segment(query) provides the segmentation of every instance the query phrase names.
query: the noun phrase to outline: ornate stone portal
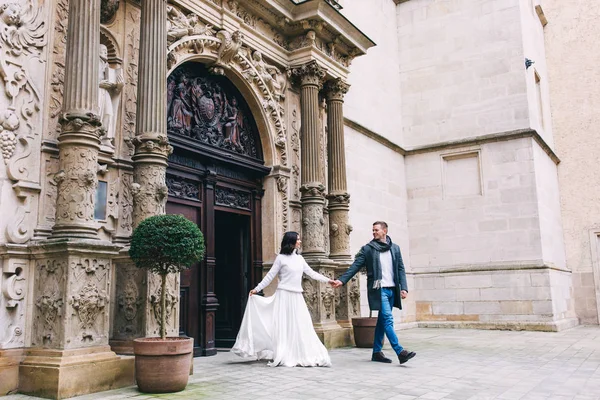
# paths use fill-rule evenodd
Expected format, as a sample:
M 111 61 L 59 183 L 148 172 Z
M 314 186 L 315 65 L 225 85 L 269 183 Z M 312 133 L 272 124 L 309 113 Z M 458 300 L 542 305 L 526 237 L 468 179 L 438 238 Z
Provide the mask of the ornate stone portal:
M 192 141 L 229 156 L 256 159 L 259 152 L 272 173 L 263 180 L 264 191 L 234 192 L 214 184 L 215 206 L 248 210 L 262 204 L 263 241 L 252 244 L 270 259 L 275 255 L 283 230 L 302 229 L 312 267 L 333 277 L 344 255 L 330 233 L 330 224 L 341 226 L 331 199 L 331 178 L 322 175 L 327 165 L 326 146 L 336 140 L 324 136 L 323 82 L 346 78 L 350 61 L 373 44 L 332 9 L 307 2 L 304 20 L 293 20 L 274 7 L 257 2 L 215 1 L 186 2 L 187 8 L 160 0 L 75 0 L 38 3 L 33 0 L 14 0 L 0 7 L 0 69 L 2 92 L 0 99 L 0 145 L 4 162 L 0 167 L 0 197 L 8 220 L 0 233 L 0 319 L 9 323 L 0 330 L 0 395 L 16 388 L 20 380 L 22 391 L 56 398 L 131 383 L 131 363 L 124 363 L 107 348 L 108 337 L 123 345 L 134 337 L 157 334 L 155 301 L 158 291 L 152 276 L 139 273 L 128 260 L 126 244 L 133 228 L 147 216 L 163 213 L 169 192 L 192 194 L 190 187 L 168 186 L 164 174 L 171 149 L 166 134 Z M 353 311 L 354 296 L 306 281 L 306 294 L 318 330 L 338 332 Z M 238 88 L 242 97 L 218 91 L 207 79 L 174 71 L 189 60 L 204 64 L 216 80 L 222 74 Z M 171 302 L 169 333 L 178 335 L 179 281 L 173 276 L 169 286 Z M 62 372 L 46 380 L 32 379 L 49 369 Z M 64 378 L 80 383 L 75 391 L 65 390 Z M 180 99 L 165 107 L 168 94 Z M 206 304 L 215 313 L 218 307 L 207 297 Z M 261 264 L 253 266 L 252 274 L 260 276 Z M 250 118 L 255 118 L 257 132 L 251 132 Z M 190 111 L 202 119 L 187 119 Z M 70 366 L 75 359 L 85 361 L 75 367 Z M 328 346 L 336 343 L 323 336 Z M 323 21 L 336 21 L 325 27 Z

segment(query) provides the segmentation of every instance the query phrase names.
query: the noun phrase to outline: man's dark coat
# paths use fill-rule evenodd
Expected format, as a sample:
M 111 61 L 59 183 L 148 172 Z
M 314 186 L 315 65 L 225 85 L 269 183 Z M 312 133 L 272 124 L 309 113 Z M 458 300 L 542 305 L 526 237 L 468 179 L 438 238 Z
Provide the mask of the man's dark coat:
M 371 310 L 380 310 L 381 306 L 381 289 L 373 289 L 374 277 L 374 257 L 379 257 L 379 252 L 367 244 L 363 246 L 357 255 L 354 262 L 344 274 L 338 278 L 344 285 L 364 266 L 366 266 L 367 274 L 367 290 L 369 306 Z M 399 246 L 393 243 L 390 250 L 392 257 L 395 287 L 394 288 L 394 306 L 402 310 L 400 290 L 408 291 L 405 270 Z

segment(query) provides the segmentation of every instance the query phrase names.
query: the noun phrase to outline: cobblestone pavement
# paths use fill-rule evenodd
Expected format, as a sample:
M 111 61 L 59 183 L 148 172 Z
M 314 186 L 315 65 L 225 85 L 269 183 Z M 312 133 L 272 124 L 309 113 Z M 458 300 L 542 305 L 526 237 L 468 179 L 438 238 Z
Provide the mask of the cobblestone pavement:
M 77 397 L 81 400 L 170 398 L 175 399 L 320 399 L 444 399 L 448 400 L 473 399 L 532 399 L 570 399 L 585 400 L 600 399 L 600 327 L 579 327 L 567 331 L 556 333 L 469 330 L 449 329 L 414 329 L 399 331 L 401 342 L 407 349 L 417 351 L 417 356 L 404 365 L 375 363 L 370 361 L 370 350 L 351 348 L 330 350 L 333 368 L 270 368 L 263 362 L 245 362 L 225 351 L 215 356 L 195 359 L 194 373 L 186 390 L 180 393 L 164 395 L 143 395 L 134 387 Z M 6 396 L 6 400 L 34 398 L 22 395 Z M 383 351 L 389 356 L 393 353 L 389 347 Z

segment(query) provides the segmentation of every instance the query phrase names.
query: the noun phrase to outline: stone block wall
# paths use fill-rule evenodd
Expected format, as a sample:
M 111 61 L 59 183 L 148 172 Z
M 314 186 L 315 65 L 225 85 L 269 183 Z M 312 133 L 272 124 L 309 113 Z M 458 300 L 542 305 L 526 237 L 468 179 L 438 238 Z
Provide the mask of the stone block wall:
M 489 329 L 527 329 L 552 331 L 574 326 L 578 323 L 569 310 L 567 293 L 569 289 L 569 274 L 531 265 L 502 270 L 479 270 L 474 269 L 457 272 L 448 271 L 439 273 L 421 274 L 416 275 L 417 299 L 416 303 L 417 319 L 422 326 L 462 326 Z
M 389 226 L 389 236 L 400 246 L 407 273 L 411 272 L 411 262 L 406 208 L 407 194 L 405 183 L 405 172 L 404 157 L 400 154 L 383 145 L 378 143 L 351 127 L 345 127 L 348 186 L 351 196 L 350 221 L 354 229 L 350 237 L 352 254 L 356 254 L 360 248 L 372 239 L 372 223 L 378 220 L 385 220 Z M 414 305 L 416 289 L 409 274 L 407 274 L 409 289 L 409 299 L 403 303 L 404 307 L 402 312 L 397 311 L 396 322 L 405 322 L 414 321 L 415 317 Z M 369 315 L 367 295 L 366 277 L 361 277 L 361 313 L 364 317 Z
M 411 0 L 397 5 L 400 75 L 401 111 L 403 145 L 412 147 L 529 127 L 528 98 L 524 71 L 523 36 L 520 14 L 519 0 L 491 0 L 457 1 Z
M 597 86 L 600 79 L 597 54 L 592 50 L 600 33 L 598 18 L 600 14 L 600 3 L 594 0 L 586 0 L 571 4 L 567 7 L 560 0 L 544 0 L 542 4 L 548 23 L 544 28 L 545 43 L 549 82 L 551 117 L 556 150 L 562 160 L 558 167 L 566 258 L 566 263 L 573 272 L 573 296 L 576 313 L 582 323 L 597 324 L 599 320 L 600 296 L 600 267 L 599 258 L 600 208 L 597 203 L 600 196 L 600 170 L 597 166 L 600 143 L 598 139 L 598 127 L 600 123 L 600 91 Z

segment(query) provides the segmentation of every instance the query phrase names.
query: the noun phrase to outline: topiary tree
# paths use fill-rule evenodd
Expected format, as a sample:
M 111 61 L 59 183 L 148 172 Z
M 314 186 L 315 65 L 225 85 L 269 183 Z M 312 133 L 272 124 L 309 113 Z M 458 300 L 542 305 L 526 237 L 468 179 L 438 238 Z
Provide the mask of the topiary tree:
M 203 235 L 198 226 L 181 215 L 156 215 L 143 220 L 135 229 L 132 236 L 129 254 L 136 266 L 150 271 L 161 276 L 160 319 L 160 335 L 162 339 L 166 339 L 166 278 L 169 273 L 178 273 L 203 259 L 205 248 Z

